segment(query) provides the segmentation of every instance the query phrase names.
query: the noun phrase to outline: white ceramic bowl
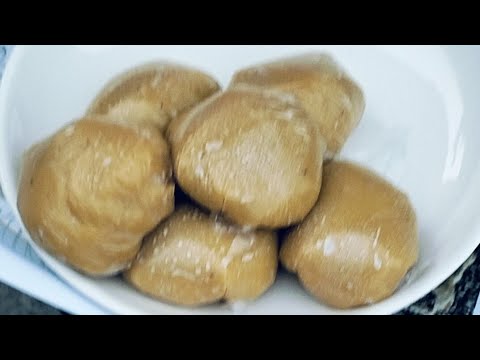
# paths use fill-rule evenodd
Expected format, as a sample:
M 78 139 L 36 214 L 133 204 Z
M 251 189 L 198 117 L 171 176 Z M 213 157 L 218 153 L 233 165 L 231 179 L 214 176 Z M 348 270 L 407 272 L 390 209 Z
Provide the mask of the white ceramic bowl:
M 0 176 L 4 194 L 20 220 L 16 206 L 20 157 L 26 148 L 55 131 L 65 123 L 81 116 L 96 93 L 112 76 L 134 65 L 160 59 L 175 61 L 202 69 L 212 74 L 225 86 L 236 69 L 263 61 L 316 49 L 327 49 L 343 64 L 364 89 L 367 101 L 365 116 L 342 152 L 342 156 L 367 165 L 386 177 L 409 195 L 417 211 L 420 230 L 421 254 L 419 263 L 408 282 L 391 297 L 377 304 L 349 311 L 338 311 L 322 305 L 309 296 L 292 275 L 280 274 L 274 286 L 262 297 L 243 308 L 243 312 L 249 314 L 389 314 L 404 308 L 436 287 L 457 269 L 480 243 L 480 169 L 479 165 L 480 143 L 480 47 L 399 46 L 129 46 L 21 46 L 15 48 L 7 65 L 0 91 Z M 115 313 L 141 314 L 150 313 L 173 314 L 231 314 L 231 306 L 221 305 L 192 309 L 172 306 L 148 298 L 136 292 L 119 280 L 93 280 L 75 272 L 32 244 L 40 256 L 57 274 L 94 301 Z

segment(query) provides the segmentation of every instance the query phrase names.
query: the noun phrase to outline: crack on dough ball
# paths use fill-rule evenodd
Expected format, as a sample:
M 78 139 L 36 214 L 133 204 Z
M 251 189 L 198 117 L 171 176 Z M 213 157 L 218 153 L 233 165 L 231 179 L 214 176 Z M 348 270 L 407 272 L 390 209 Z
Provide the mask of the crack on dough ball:
M 179 305 L 198 306 L 214 303 L 224 300 L 228 301 L 251 300 L 258 298 L 273 284 L 276 276 L 278 260 L 277 238 L 274 232 L 262 230 L 251 230 L 247 232 L 217 216 L 210 216 L 192 207 L 183 206 L 178 209 L 147 238 L 137 259 L 124 275 L 127 281 L 137 289 L 158 299 Z M 163 231 L 168 227 L 168 233 Z

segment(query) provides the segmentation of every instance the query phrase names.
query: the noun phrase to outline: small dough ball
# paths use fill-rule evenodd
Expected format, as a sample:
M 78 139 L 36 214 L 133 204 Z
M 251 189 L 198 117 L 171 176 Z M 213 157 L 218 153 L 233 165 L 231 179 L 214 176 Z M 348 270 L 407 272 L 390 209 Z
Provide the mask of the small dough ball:
M 117 273 L 127 267 L 139 250 L 143 237 L 174 210 L 174 186 L 168 146 L 158 129 L 152 126 L 143 126 L 139 128 L 123 126 L 100 118 L 87 117 L 64 128 L 42 143 L 31 148 L 25 156 L 19 191 L 18 204 L 21 217 L 33 240 L 53 255 L 84 273 L 96 276 L 105 276 Z
M 324 169 L 324 181 L 318 203 L 306 219 L 287 236 L 280 252 L 280 260 L 287 269 L 297 274 L 307 290 L 320 300 L 334 307 L 341 308 L 350 308 L 377 302 L 389 296 L 395 291 L 406 274 L 417 261 L 419 250 L 416 216 L 407 196 L 372 172 L 356 165 L 344 162 L 330 162 Z
M 238 84 L 249 84 L 266 88 L 272 88 L 290 92 L 297 96 L 311 118 L 315 120 L 327 142 L 326 158 L 330 159 L 340 151 L 350 134 L 358 124 L 364 112 L 365 102 L 362 90 L 334 60 L 331 56 L 323 53 L 310 53 L 238 71 L 234 76 L 231 83 L 232 87 Z
M 125 274 L 126 280 L 139 290 L 156 298 L 180 305 L 195 306 L 209 304 L 222 300 L 232 301 L 243 300 L 252 300 L 261 296 L 275 281 L 278 262 L 278 248 L 276 236 L 272 231 L 256 231 L 244 232 L 239 228 L 229 225 L 224 221 L 209 216 L 192 207 L 184 206 L 177 210 L 148 237 L 136 260 Z
M 220 212 L 238 224 L 255 227 L 278 228 L 299 222 L 304 218 L 316 202 L 321 186 L 322 162 L 325 144 L 314 125 L 297 102 L 291 95 L 276 91 L 264 90 L 247 86 L 235 88 L 214 96 L 172 122 L 168 132 L 177 182 L 193 199 L 214 212 Z
M 107 115 L 117 121 L 132 123 L 142 123 L 153 124 L 163 131 L 174 116 L 186 110 L 218 91 L 220 87 L 213 78 L 199 71 L 178 65 L 163 63 L 152 63 L 129 70 L 108 83 L 91 105 L 87 113 L 94 114 Z

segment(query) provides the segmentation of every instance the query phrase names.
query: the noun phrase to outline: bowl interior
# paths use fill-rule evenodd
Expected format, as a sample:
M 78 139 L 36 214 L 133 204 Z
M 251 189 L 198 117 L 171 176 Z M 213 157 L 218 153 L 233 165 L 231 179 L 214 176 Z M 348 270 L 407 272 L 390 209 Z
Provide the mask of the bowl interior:
M 188 309 L 164 304 L 141 295 L 118 279 L 93 280 L 77 273 L 54 259 L 34 245 L 37 252 L 53 270 L 86 295 L 114 313 L 229 313 L 232 309 L 246 313 L 283 314 L 392 313 L 412 303 L 445 280 L 473 251 L 480 241 L 477 204 L 479 171 L 478 161 L 480 126 L 480 102 L 475 98 L 480 89 L 480 73 L 475 69 L 480 60 L 480 47 L 402 46 L 40 46 L 28 47 L 22 46 L 15 49 L 6 69 L 0 93 L 0 173 L 4 194 L 20 220 L 16 206 L 19 166 L 22 153 L 33 144 L 54 132 L 65 123 L 82 116 L 87 106 L 106 81 L 126 68 L 154 60 L 166 60 L 196 67 L 212 75 L 225 87 L 234 71 L 245 66 L 268 60 L 314 50 L 326 50 L 332 53 L 364 89 L 367 105 L 364 117 L 343 150 L 341 156 L 361 163 L 377 171 L 408 194 L 417 212 L 420 231 L 421 253 L 420 261 L 407 282 L 391 297 L 375 305 L 348 311 L 338 311 L 322 305 L 309 296 L 291 275 L 281 273 L 273 287 L 260 299 L 245 306 L 216 305 L 198 309 Z

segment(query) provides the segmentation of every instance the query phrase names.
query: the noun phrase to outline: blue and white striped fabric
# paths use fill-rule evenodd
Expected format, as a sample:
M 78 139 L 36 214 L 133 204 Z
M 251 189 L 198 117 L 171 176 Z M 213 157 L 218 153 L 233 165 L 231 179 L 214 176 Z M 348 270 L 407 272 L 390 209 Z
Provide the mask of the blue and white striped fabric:
M 40 259 L 33 251 L 26 241 L 22 236 L 22 232 L 19 224 L 15 221 L 13 213 L 10 210 L 4 199 L 0 189 L 0 244 L 5 247 L 16 253 L 33 264 L 43 269 L 47 269 Z M 0 45 L 0 83 L 8 56 L 13 48 L 11 45 Z

